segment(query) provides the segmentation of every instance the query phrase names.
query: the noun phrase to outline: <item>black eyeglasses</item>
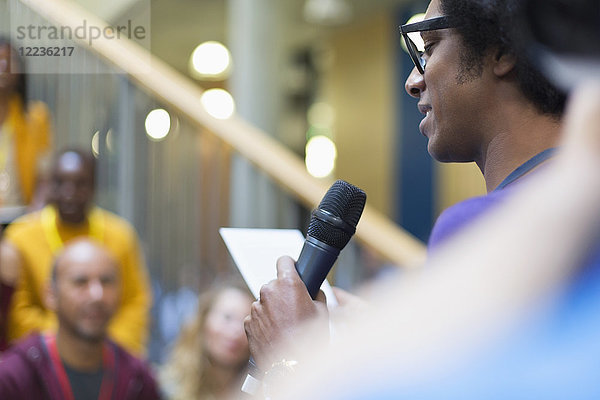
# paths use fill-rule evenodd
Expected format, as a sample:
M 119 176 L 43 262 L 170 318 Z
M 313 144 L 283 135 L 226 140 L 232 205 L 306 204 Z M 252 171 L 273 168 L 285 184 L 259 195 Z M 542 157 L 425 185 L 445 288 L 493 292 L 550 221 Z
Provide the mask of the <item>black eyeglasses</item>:
M 410 56 L 413 62 L 420 73 L 424 75 L 424 70 L 426 65 L 426 61 L 423 57 L 424 50 L 419 50 L 416 44 L 412 41 L 408 35 L 410 33 L 445 29 L 455 27 L 447 16 L 443 16 L 439 17 L 433 18 L 414 23 L 402 25 L 400 27 L 400 32 L 404 40 Z

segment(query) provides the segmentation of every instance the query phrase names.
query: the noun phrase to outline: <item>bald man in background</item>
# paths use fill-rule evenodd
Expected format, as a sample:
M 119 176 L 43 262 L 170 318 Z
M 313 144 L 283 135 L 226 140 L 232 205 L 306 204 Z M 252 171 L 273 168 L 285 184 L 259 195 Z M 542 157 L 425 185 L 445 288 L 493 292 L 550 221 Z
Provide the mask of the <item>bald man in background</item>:
M 157 387 L 149 370 L 141 361 L 107 338 L 109 322 L 119 307 L 121 291 L 117 262 L 104 247 L 95 241 L 84 238 L 74 240 L 65 246 L 56 259 L 52 272 L 52 278 L 45 292 L 46 306 L 55 312 L 58 322 L 57 333 L 34 334 L 19 343 L 5 353 L 0 363 L 0 392 L 4 398 L 51 399 L 64 399 L 111 398 L 127 400 L 153 400 L 159 398 Z

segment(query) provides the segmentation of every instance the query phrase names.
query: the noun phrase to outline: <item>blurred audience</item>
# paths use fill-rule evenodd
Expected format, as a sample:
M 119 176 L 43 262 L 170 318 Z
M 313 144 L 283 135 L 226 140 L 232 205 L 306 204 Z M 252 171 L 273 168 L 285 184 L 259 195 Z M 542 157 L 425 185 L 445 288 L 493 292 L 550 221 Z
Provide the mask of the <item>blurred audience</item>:
M 105 245 L 118 262 L 122 295 L 117 312 L 109 325 L 109 336 L 130 351 L 138 355 L 144 354 L 148 333 L 148 323 L 151 298 L 146 268 L 135 229 L 122 218 L 93 205 L 95 182 L 95 160 L 89 152 L 74 149 L 62 151 L 57 156 L 52 167 L 50 195 L 52 202 L 41 210 L 19 218 L 6 229 L 2 243 L 3 263 L 1 268 L 10 268 L 19 278 L 8 315 L 8 338 L 13 341 L 33 331 L 56 328 L 56 316 L 43 303 L 43 288 L 49 282 L 53 257 L 70 240 L 80 237 L 89 237 Z M 8 261 L 8 254 L 12 260 Z
M 85 239 L 76 239 L 65 246 L 58 254 L 54 264 L 51 281 L 46 288 L 45 299 L 49 308 L 55 312 L 58 320 L 57 333 L 34 334 L 20 342 L 4 354 L 0 364 L 0 391 L 3 399 L 91 399 L 150 400 L 159 399 L 157 386 L 148 369 L 142 362 L 108 339 L 107 335 L 109 322 L 119 308 L 121 291 L 120 276 L 118 264 L 109 251 L 93 240 Z
M 183 328 L 168 360 L 160 374 L 161 385 L 167 398 L 173 400 L 196 400 L 223 399 L 239 392 L 249 357 L 248 343 L 243 328 L 243 320 L 249 312 L 252 299 L 247 289 L 227 285 L 215 288 L 201 295 L 199 301 L 195 318 Z
M 51 125 L 49 113 L 44 103 L 37 101 L 27 102 L 27 79 L 24 62 L 6 36 L 0 36 L 0 225 L 5 226 L 15 218 L 24 213 L 27 206 L 31 208 L 40 208 L 46 200 L 47 177 L 51 143 Z M 8 310 L 18 275 L 18 271 L 14 266 L 14 251 L 0 244 L 0 352 L 8 347 L 6 335 Z

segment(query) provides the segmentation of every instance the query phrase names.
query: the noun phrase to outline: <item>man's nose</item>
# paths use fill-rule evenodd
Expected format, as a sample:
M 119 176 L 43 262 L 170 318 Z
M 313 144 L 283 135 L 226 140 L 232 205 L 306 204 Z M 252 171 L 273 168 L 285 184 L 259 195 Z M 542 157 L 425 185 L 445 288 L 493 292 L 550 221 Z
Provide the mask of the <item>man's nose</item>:
M 64 183 L 61 188 L 61 192 L 63 196 L 68 197 L 72 197 L 76 194 L 77 188 L 75 184 L 68 182 L 70 183 Z
M 90 297 L 94 300 L 98 300 L 102 299 L 103 295 L 103 286 L 101 282 L 99 281 L 91 281 L 89 285 L 89 291 Z
M 421 94 L 425 89 L 425 83 L 423 75 L 418 71 L 416 67 L 413 68 L 405 83 L 405 89 L 407 93 L 411 96 L 415 98 L 420 98 Z

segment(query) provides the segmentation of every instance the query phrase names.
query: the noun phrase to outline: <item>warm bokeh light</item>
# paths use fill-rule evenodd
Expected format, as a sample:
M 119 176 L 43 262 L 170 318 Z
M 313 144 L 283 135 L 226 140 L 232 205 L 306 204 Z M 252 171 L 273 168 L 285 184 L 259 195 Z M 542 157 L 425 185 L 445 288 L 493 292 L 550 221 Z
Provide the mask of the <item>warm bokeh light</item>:
M 307 118 L 310 125 L 319 128 L 332 128 L 335 120 L 335 112 L 333 108 L 330 104 L 323 102 L 316 102 L 310 106 L 307 114 Z
M 408 33 L 409 38 L 413 41 L 419 50 L 424 50 L 424 43 L 419 32 Z M 420 13 L 412 16 L 406 23 L 407 24 L 414 23 L 422 21 L 425 17 L 425 13 Z M 405 43 L 403 39 L 401 41 L 401 45 L 404 51 L 408 53 L 408 50 Z
M 195 78 L 202 79 L 218 80 L 226 78 L 231 66 L 231 58 L 229 50 L 221 43 L 214 41 L 208 41 L 197 46 L 192 53 L 190 60 L 190 71 Z
M 350 22 L 353 16 L 353 10 L 351 4 L 345 0 L 306 0 L 304 4 L 303 11 L 304 18 L 308 23 L 327 26 L 332 26 L 344 24 Z
M 202 95 L 201 102 L 207 112 L 216 119 L 226 119 L 231 117 L 235 110 L 235 104 L 232 96 L 225 90 L 216 88 L 218 89 L 210 89 L 205 91 Z
M 99 139 L 100 133 L 101 132 L 97 131 L 93 134 L 91 143 L 92 151 L 92 152 L 95 158 L 98 158 L 99 154 Z
M 306 145 L 306 156 L 305 161 L 308 172 L 313 176 L 320 178 L 328 176 L 333 172 L 337 155 L 337 150 L 333 141 L 329 138 L 325 136 L 319 135 L 311 138 Z
M 164 139 L 168 134 L 170 130 L 171 122 L 170 115 L 166 110 L 162 109 L 155 109 L 150 111 L 146 118 L 145 123 L 145 127 L 147 135 L 154 141 L 159 141 Z

